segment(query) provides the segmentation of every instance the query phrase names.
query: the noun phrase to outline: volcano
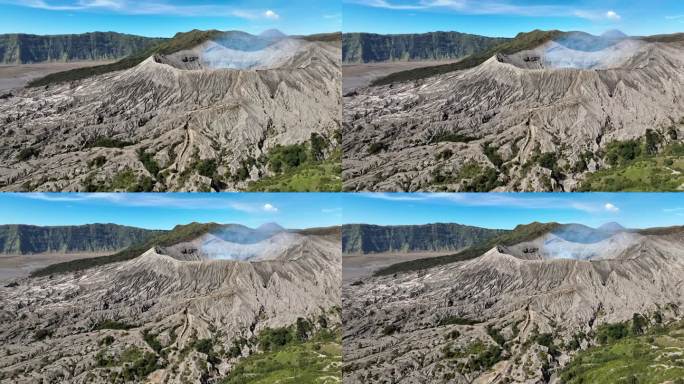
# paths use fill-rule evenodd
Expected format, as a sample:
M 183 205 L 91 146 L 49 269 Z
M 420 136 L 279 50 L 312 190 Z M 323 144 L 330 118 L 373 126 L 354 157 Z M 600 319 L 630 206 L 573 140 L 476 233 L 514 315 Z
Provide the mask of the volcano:
M 633 159 L 618 160 L 606 155 L 611 150 L 635 142 L 637 146 L 648 142 L 649 154 L 665 153 L 668 146 L 679 146 L 684 118 L 684 70 L 684 41 L 680 36 L 641 38 L 618 36 L 593 36 L 589 34 L 535 31 L 517 36 L 484 54 L 463 60 L 459 63 L 397 73 L 345 97 L 343 178 L 346 191 L 563 191 L 592 190 L 594 184 L 582 184 L 594 173 L 624 164 Z M 654 178 L 639 188 L 662 188 Z M 620 182 L 604 187 L 621 190 Z M 663 169 L 663 175 L 671 175 L 671 170 Z M 674 184 L 668 188 L 677 189 L 681 183 Z
M 500 383 L 557 383 L 562 370 L 576 354 L 600 343 L 597 336 L 610 327 L 644 318 L 644 326 L 672 324 L 681 320 L 682 291 L 684 271 L 684 232 L 680 227 L 643 230 L 623 230 L 611 232 L 575 225 L 551 225 L 548 231 L 528 238 L 530 226 L 523 226 L 506 234 L 474 256 L 426 268 L 417 263 L 413 270 L 377 275 L 359 282 L 343 285 L 345 337 L 345 383 L 360 383 L 379 376 L 402 382 Z M 552 250 L 563 250 L 574 257 L 555 255 Z M 571 231 L 576 237 L 566 236 Z
M 0 101 L 0 114 L 4 120 L 0 126 L 0 146 L 13 149 L 0 154 L 0 190 L 76 191 L 172 191 L 245 190 L 252 182 L 278 174 L 269 159 L 276 148 L 315 148 L 311 161 L 324 161 L 331 158 L 339 143 L 341 92 L 340 44 L 333 35 L 290 37 L 274 35 L 256 36 L 242 32 L 192 31 L 179 34 L 154 48 L 109 65 L 51 75 Z
M 0 290 L 0 339 L 6 352 L 0 359 L 0 378 L 20 382 L 48 380 L 70 383 L 104 383 L 123 378 L 129 382 L 177 383 L 218 381 L 230 375 L 243 358 L 268 352 L 268 335 L 290 327 L 298 329 L 300 341 L 320 331 L 333 333 L 340 325 L 340 298 L 341 259 L 339 228 L 293 231 L 278 229 L 273 224 L 256 230 L 239 225 L 193 225 L 176 227 L 147 243 L 149 247 L 123 261 L 121 257 L 104 257 L 84 268 L 82 264 L 67 263 L 50 271 L 59 271 L 18 280 Z M 323 368 L 322 377 L 340 377 L 339 366 L 332 364 Z M 262 243 L 284 235 L 289 241 L 278 241 L 278 247 L 269 248 Z M 250 246 L 251 258 L 236 257 L 247 252 L 238 245 Z M 216 250 L 216 256 L 207 250 L 201 251 L 194 244 Z M 314 360 L 324 357 L 320 352 Z

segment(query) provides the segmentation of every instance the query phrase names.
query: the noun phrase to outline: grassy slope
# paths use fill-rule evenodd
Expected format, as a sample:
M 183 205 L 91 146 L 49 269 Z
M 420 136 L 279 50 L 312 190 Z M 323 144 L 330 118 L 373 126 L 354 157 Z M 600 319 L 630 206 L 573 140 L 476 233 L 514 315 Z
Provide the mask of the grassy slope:
M 580 352 L 562 372 L 564 383 L 569 384 L 592 383 L 597 384 L 620 383 L 658 384 L 667 382 L 678 383 L 684 383 L 684 323 L 679 323 L 667 328 L 654 331 L 644 336 L 632 336 Z
M 608 168 L 589 174 L 580 187 L 581 191 L 604 192 L 657 192 L 680 191 L 680 186 L 684 185 L 684 156 L 672 156 L 665 154 L 652 157 L 639 159 L 625 165 Z M 666 166 L 665 161 L 672 160 L 672 165 Z
M 86 78 L 107 73 L 131 68 L 139 64 L 146 59 L 155 54 L 162 54 L 166 55 L 196 46 L 206 41 L 225 33 L 217 30 L 202 31 L 198 30 L 194 30 L 189 32 L 176 34 L 172 39 L 163 42 L 149 49 L 111 64 L 77 69 L 56 73 L 34 80 L 27 85 L 33 87 L 45 86 L 68 81 L 80 80 Z
M 323 384 L 341 383 L 342 377 L 341 369 L 342 357 L 341 339 L 331 342 L 311 341 L 293 344 L 279 350 L 253 355 L 240 361 L 237 365 L 223 382 L 225 384 L 268 384 L 272 383 Z
M 409 272 L 426 269 L 438 266 L 471 259 L 478 257 L 497 245 L 501 245 L 510 246 L 522 242 L 532 240 L 557 228 L 560 225 L 556 223 L 539 223 L 535 222 L 527 225 L 519 225 L 513 230 L 500 235 L 479 245 L 474 246 L 456 254 L 397 263 L 381 269 L 375 272 L 376 276 L 390 275 L 396 273 Z
M 498 53 L 509 54 L 515 53 L 524 50 L 531 49 L 557 38 L 565 33 L 557 30 L 547 31 L 535 30 L 527 33 L 520 33 L 513 39 L 500 44 L 485 52 L 468 57 L 456 63 L 420 68 L 393 73 L 387 76 L 375 80 L 371 85 L 384 85 L 399 82 L 421 79 L 455 71 L 476 67 Z
M 133 259 L 139 256 L 150 248 L 158 246 L 165 247 L 182 242 L 189 241 L 215 229 L 221 225 L 214 223 L 192 223 L 185 225 L 179 225 L 170 231 L 164 232 L 154 237 L 150 240 L 144 243 L 132 246 L 122 251 L 112 255 L 85 259 L 75 260 L 61 263 L 53 264 L 41 269 L 35 271 L 31 273 L 31 277 L 49 276 L 50 274 L 73 272 L 83 270 L 94 267 Z
M 248 191 L 253 192 L 339 192 L 342 188 L 340 152 L 337 150 L 334 156 L 321 162 L 309 162 L 292 170 L 279 175 L 264 178 L 249 184 Z
M 255 192 L 341 192 L 340 163 L 325 162 L 320 164 L 308 165 L 301 167 L 294 171 L 282 175 L 265 178 L 250 184 L 247 191 Z

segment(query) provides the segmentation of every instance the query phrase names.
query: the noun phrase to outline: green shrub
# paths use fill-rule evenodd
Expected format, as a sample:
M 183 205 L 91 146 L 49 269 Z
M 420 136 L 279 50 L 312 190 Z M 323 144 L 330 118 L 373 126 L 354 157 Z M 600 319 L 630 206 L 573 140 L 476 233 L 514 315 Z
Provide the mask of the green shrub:
M 368 154 L 373 155 L 379 153 L 388 149 L 390 147 L 386 144 L 381 142 L 378 142 L 371 144 L 368 149 Z
M 142 148 L 137 151 L 139 161 L 141 161 L 143 165 L 148 171 L 152 175 L 156 177 L 160 171 L 160 167 L 154 158 L 153 154 L 147 153 L 145 149 Z
M 33 157 L 38 155 L 40 151 L 36 148 L 30 147 L 28 148 L 23 149 L 17 154 L 16 159 L 19 161 L 24 161 L 28 160 Z
M 133 326 L 129 324 L 126 323 L 108 319 L 96 324 L 93 328 L 95 330 L 102 330 L 106 329 L 119 330 L 127 330 L 133 328 Z
M 100 147 L 107 148 L 122 148 L 136 144 L 133 142 L 112 138 L 101 136 L 97 136 L 86 142 L 85 147 L 88 148 Z

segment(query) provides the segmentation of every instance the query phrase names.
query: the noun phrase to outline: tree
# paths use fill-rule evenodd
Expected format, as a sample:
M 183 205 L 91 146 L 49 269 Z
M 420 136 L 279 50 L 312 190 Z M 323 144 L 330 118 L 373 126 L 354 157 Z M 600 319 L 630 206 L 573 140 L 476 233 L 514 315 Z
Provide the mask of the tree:
M 632 326 L 632 334 L 636 335 L 640 335 L 643 334 L 646 323 L 647 323 L 645 318 L 641 315 L 637 313 L 633 313 Z

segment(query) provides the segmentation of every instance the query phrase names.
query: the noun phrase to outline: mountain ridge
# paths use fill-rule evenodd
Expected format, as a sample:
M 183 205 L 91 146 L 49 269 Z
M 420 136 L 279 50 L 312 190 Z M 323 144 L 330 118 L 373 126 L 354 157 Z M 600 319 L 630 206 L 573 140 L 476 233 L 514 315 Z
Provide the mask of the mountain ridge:
M 508 39 L 476 35 L 452 31 L 438 31 L 429 33 L 401 34 L 349 33 L 342 34 L 343 44 L 343 63 L 360 63 L 413 60 L 432 60 L 459 59 L 475 53 L 484 51 Z
M 162 232 L 157 230 L 151 230 L 115 224 L 91 224 L 75 226 L 53 226 L 47 227 L 31 225 L 17 224 L 13 225 L 0 225 L 0 254 L 65 253 L 96 252 L 117 251 L 146 240 Z
M 166 40 L 165 38 L 149 37 L 113 32 L 97 32 L 78 34 L 38 35 L 21 33 L 7 34 L 0 34 L 0 64 L 31 64 L 49 62 L 91 61 L 106 60 L 117 60 L 149 48 L 154 45 Z

